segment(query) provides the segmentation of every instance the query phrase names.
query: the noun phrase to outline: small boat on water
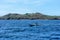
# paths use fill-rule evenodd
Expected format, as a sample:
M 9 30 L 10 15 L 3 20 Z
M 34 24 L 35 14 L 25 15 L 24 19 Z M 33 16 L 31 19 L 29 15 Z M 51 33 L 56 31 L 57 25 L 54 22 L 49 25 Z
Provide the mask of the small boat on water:
M 34 24 L 29 24 L 30 27 L 35 26 L 39 26 L 39 24 L 37 23 L 32 23 Z

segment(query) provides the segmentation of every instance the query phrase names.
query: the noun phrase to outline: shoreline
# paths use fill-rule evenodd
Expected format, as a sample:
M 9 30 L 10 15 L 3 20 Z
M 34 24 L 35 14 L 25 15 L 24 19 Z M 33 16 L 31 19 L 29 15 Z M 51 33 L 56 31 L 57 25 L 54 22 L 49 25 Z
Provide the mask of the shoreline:
M 60 20 L 60 16 L 52 16 L 46 15 L 39 13 L 32 13 L 20 14 L 14 14 L 10 13 L 3 16 L 0 16 L 0 20 Z

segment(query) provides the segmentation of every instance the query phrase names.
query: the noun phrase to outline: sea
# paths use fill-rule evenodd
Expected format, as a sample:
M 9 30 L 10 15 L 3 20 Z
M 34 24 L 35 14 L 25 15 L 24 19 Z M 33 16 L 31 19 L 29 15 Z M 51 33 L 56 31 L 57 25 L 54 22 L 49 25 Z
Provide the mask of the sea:
M 0 40 L 60 40 L 60 20 L 0 20 Z

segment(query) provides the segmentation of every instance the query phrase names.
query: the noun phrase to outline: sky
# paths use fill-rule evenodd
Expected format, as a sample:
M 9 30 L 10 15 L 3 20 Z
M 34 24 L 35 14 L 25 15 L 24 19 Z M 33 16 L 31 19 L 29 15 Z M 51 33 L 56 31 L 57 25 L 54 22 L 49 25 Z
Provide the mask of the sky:
M 0 0 L 0 16 L 5 15 L 9 13 L 19 13 L 19 14 L 32 13 L 39 12 L 43 14 L 50 15 L 56 15 L 54 16 L 58 15 L 59 17 L 60 13 L 60 0 Z

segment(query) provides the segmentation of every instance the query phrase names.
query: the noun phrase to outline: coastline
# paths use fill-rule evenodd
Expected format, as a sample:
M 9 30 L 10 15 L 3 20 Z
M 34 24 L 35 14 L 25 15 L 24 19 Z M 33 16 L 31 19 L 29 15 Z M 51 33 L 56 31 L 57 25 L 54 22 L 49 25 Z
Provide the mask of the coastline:
M 32 13 L 20 14 L 14 14 L 10 13 L 3 16 L 0 16 L 0 20 L 60 20 L 60 16 L 55 16 L 45 15 L 41 13 Z

